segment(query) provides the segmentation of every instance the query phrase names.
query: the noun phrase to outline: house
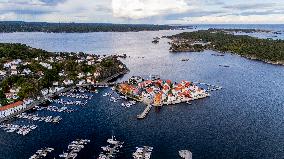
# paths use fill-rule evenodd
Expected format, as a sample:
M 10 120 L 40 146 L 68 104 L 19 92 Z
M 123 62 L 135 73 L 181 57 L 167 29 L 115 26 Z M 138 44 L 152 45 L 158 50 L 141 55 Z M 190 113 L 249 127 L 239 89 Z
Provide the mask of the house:
M 94 59 L 94 57 L 89 55 L 88 55 L 86 59 L 89 61 Z
M 62 76 L 66 76 L 65 75 L 64 71 L 62 71 L 57 74 L 62 77 Z
M 143 80 L 141 76 L 132 76 L 132 77 L 128 79 L 128 83 L 133 84 L 137 84 L 142 82 Z
M 122 68 L 123 70 L 124 66 L 120 64 L 119 67 L 121 70 Z
M 39 64 L 48 69 L 52 69 L 52 66 L 50 64 L 42 62 L 39 63 Z
M 4 71 L 0 70 L 0 76 L 5 76 L 6 75 L 6 71 L 2 70 Z
M 85 75 L 84 73 L 83 73 L 79 73 L 77 77 L 80 79 L 86 76 Z
M 32 73 L 33 72 L 29 69 L 24 69 L 22 73 L 23 74 L 28 75 Z
M 87 65 L 94 65 L 95 63 L 95 61 L 93 60 L 89 61 L 87 61 Z
M 45 89 L 41 90 L 42 95 L 45 96 L 49 93 L 49 91 L 46 87 Z
M 78 82 L 77 86 L 80 86 L 86 83 L 86 80 L 82 80 Z
M 87 77 L 86 79 L 88 84 L 89 83 L 94 84 L 95 83 L 92 77 Z
M 62 82 L 66 85 L 72 85 L 74 83 L 73 80 L 70 80 L 66 79 Z
M 154 105 L 157 106 L 162 106 L 162 93 L 160 92 L 156 94 L 155 93 L 154 100 Z
M 98 71 L 97 71 L 93 74 L 94 78 L 96 78 L 100 76 L 100 72 Z
M 54 62 L 54 58 L 52 57 L 51 56 L 48 60 L 48 62 L 53 63 Z
M 59 82 L 53 82 L 53 86 L 58 86 L 59 84 Z
M 24 62 L 23 65 L 24 66 L 30 65 L 32 63 L 30 62 Z

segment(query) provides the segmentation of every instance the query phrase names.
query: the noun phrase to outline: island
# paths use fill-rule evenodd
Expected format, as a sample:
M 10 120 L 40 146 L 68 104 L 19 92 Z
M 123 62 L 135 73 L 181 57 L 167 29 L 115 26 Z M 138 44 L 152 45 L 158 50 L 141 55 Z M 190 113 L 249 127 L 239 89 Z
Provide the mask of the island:
M 105 83 L 113 77 L 127 73 L 128 69 L 119 59 L 119 57 L 125 57 L 125 55 L 102 56 L 98 55 L 88 54 L 81 52 L 76 53 L 72 52 L 49 52 L 41 49 L 33 48 L 24 44 L 20 44 L 0 43 L 0 113 L 0 118 L 11 114 L 11 111 L 15 112 L 21 110 L 34 101 L 45 98 L 47 98 L 53 94 L 72 87 L 80 86 L 93 85 L 97 83 L 103 82 Z
M 222 29 L 221 30 L 215 29 L 210 29 L 208 30 L 203 30 L 192 32 L 186 32 L 171 36 L 167 37 L 173 41 L 169 42 L 171 46 L 170 49 L 171 52 L 201 52 L 205 50 L 212 50 L 224 53 L 227 52 L 234 53 L 239 55 L 250 59 L 259 60 L 263 61 L 267 63 L 284 65 L 284 40 L 261 39 L 253 37 L 246 35 L 236 35 L 231 32 L 237 30 L 232 30 L 226 31 Z M 252 30 L 247 31 L 251 32 Z
M 155 31 L 162 30 L 179 29 L 184 28 L 186 27 L 180 26 L 161 25 L 143 24 L 123 24 L 101 23 L 55 23 L 39 22 L 35 22 L 13 21 L 3 21 L 1 22 L 0 23 L 0 32 L 37 32 L 58 33 L 77 33 L 98 32 L 127 32 L 148 31 Z
M 162 80 L 158 78 L 145 79 L 140 76 L 133 76 L 126 81 L 116 85 L 115 89 L 120 93 L 124 95 L 129 98 L 142 102 L 148 105 L 159 106 L 174 104 L 177 104 L 183 102 L 189 102 L 193 100 L 198 99 L 204 98 L 210 96 L 208 92 L 204 89 L 198 86 L 192 82 L 183 80 L 179 83 L 173 82 L 170 80 Z

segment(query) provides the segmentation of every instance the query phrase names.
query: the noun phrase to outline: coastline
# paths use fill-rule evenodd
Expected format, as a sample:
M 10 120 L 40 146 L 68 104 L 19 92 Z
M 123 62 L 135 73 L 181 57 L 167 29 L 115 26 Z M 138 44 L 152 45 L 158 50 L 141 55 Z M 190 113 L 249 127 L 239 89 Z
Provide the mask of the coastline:
M 279 65 L 284 66 L 284 62 L 283 57 L 281 50 L 284 46 L 284 41 L 282 40 L 260 39 L 245 35 L 235 35 L 231 33 L 227 33 L 225 30 L 221 30 L 215 29 L 217 30 L 204 30 L 192 32 L 185 32 L 175 35 L 166 37 L 172 41 L 169 42 L 170 46 L 169 51 L 173 53 L 192 52 L 202 52 L 206 50 L 210 50 L 215 51 L 222 54 L 229 53 L 237 55 L 251 60 L 255 60 L 263 62 L 268 64 Z

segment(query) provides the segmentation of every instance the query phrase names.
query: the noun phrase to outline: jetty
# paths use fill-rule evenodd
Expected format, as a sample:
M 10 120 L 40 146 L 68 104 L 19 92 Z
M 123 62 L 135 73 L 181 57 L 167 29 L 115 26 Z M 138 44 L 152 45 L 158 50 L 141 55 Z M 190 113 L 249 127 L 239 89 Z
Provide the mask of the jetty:
M 116 140 L 114 136 L 111 136 L 113 137 L 107 140 L 107 142 L 111 145 L 101 147 L 103 151 L 102 151 L 97 159 L 111 159 L 115 158 L 116 154 L 120 152 L 120 150 L 123 146 L 124 142 L 123 142 Z
M 141 114 L 137 115 L 137 119 L 144 119 L 150 111 L 152 107 L 153 106 L 149 104 L 148 106 L 147 104 L 147 106 Z

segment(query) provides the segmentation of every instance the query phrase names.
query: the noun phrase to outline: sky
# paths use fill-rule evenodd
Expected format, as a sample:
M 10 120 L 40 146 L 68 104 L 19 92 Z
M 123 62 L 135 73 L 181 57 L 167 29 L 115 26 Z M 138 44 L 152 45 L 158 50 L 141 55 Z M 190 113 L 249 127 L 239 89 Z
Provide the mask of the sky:
M 57 22 L 77 22 L 100 23 L 122 23 L 167 24 L 259 24 L 284 23 L 284 0 L 0 0 L 0 21 L 24 21 Z

